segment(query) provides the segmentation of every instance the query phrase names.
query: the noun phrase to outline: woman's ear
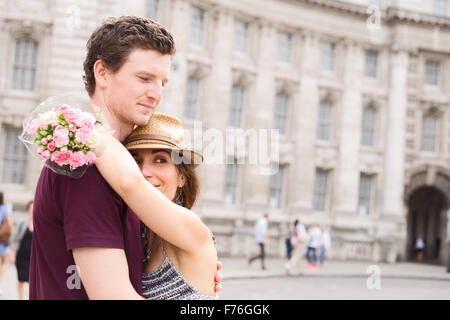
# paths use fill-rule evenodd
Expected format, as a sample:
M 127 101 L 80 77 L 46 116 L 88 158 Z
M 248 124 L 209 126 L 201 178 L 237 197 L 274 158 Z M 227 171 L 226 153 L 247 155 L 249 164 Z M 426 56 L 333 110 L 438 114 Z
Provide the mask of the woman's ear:
M 96 83 L 96 86 L 100 87 L 102 89 L 106 88 L 108 83 L 108 70 L 104 62 L 100 59 L 95 62 L 95 63 L 93 67 L 94 75 Z
M 182 188 L 185 184 L 186 180 L 184 175 L 183 174 L 179 174 L 178 178 L 178 182 L 177 187 Z

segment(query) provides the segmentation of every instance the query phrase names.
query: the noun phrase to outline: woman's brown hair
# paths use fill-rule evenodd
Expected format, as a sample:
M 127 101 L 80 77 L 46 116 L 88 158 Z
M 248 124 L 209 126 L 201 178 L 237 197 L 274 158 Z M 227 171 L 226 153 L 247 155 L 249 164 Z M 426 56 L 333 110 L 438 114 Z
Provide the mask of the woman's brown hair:
M 185 181 L 183 187 L 177 189 L 174 199 L 172 201 L 190 210 L 194 205 L 196 201 L 198 196 L 200 183 L 194 166 L 195 165 L 182 163 L 176 166 L 178 173 L 184 177 Z M 141 233 L 142 247 L 144 252 L 144 256 L 143 263 L 147 262 L 150 256 L 149 243 L 149 237 L 150 235 L 148 227 L 141 222 Z
M 178 188 L 174 201 L 176 203 L 178 199 L 181 203 L 178 203 L 187 209 L 191 209 L 194 205 L 198 195 L 199 189 L 199 180 L 196 172 L 194 166 L 190 164 L 186 164 L 182 163 L 182 164 L 176 166 L 179 174 L 185 177 L 185 182 L 183 188 Z

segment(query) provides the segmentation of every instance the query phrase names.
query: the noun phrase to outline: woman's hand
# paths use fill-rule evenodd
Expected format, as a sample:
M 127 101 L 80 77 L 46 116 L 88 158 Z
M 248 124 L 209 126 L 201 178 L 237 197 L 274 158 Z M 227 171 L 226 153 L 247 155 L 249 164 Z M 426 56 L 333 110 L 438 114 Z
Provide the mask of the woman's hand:
M 220 284 L 223 280 L 223 274 L 222 274 L 218 271 L 222 268 L 222 264 L 219 260 L 217 263 L 217 272 L 215 275 L 215 293 L 219 292 L 222 288 L 222 285 Z
M 11 250 L 9 254 L 9 261 L 11 265 L 14 265 L 16 260 L 16 256 L 15 252 Z

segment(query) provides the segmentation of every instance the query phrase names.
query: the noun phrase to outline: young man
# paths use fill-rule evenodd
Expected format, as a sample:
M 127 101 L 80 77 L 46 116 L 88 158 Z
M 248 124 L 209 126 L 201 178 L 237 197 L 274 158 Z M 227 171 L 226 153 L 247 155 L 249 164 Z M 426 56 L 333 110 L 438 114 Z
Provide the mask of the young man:
M 140 222 L 135 215 L 105 181 L 94 165 L 79 180 L 55 174 L 46 167 L 42 170 L 36 191 L 34 209 L 34 230 L 30 271 L 30 299 L 141 299 L 142 248 L 140 238 Z M 121 142 L 130 134 L 135 124 L 145 125 L 161 100 L 162 89 L 168 80 L 172 57 L 175 51 L 173 38 L 165 28 L 149 19 L 134 17 L 122 17 L 107 20 L 91 36 L 87 44 L 87 55 L 84 63 L 85 85 L 93 104 L 101 109 L 116 138 Z
M 265 245 L 268 245 L 269 240 L 268 233 L 268 213 L 265 213 L 263 217 L 257 220 L 254 227 L 254 235 L 256 242 L 257 242 L 260 249 L 260 254 L 250 258 L 248 261 L 249 266 L 251 265 L 254 260 L 261 259 L 261 268 L 262 270 L 266 270 L 265 261 Z

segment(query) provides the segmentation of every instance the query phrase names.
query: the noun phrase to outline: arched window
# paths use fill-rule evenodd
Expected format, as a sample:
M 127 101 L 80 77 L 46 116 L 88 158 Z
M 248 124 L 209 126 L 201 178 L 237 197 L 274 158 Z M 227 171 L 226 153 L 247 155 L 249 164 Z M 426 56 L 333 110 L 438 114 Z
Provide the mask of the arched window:
M 151 19 L 156 20 L 158 16 L 159 2 L 159 0 L 146 0 L 146 15 Z
M 185 117 L 192 120 L 196 119 L 197 115 L 198 96 L 199 94 L 199 84 L 200 80 L 197 78 L 193 77 L 189 77 L 187 81 L 186 97 L 185 112 Z
M 274 129 L 279 129 L 281 135 L 282 134 L 286 134 L 287 130 L 287 126 L 288 106 L 289 98 L 286 94 L 282 93 L 278 93 L 276 96 L 275 102 L 274 123 Z
M 438 143 L 439 121 L 439 117 L 435 114 L 431 113 L 427 113 L 423 118 L 422 125 L 422 139 L 421 150 L 429 152 L 436 152 L 438 149 Z
M 319 140 L 323 140 L 327 141 L 331 140 L 332 134 L 332 126 L 333 112 L 331 103 L 327 101 L 321 101 L 319 107 L 318 121 L 317 132 L 317 137 Z
M 192 9 L 191 18 L 191 28 L 190 37 L 191 43 L 201 46 L 203 45 L 204 23 L 204 10 L 201 9 L 197 7 L 193 7 Z
M 34 91 L 35 87 L 35 82 L 37 61 L 38 47 L 38 43 L 32 39 L 28 38 L 21 38 L 16 40 L 15 45 L 14 55 L 14 59 L 11 83 L 11 89 L 17 90 Z
M 238 128 L 242 127 L 242 120 L 243 108 L 245 89 L 243 86 L 239 85 L 233 85 L 232 87 L 231 100 L 231 107 L 230 111 L 229 124 L 231 127 Z
M 362 121 L 361 144 L 367 146 L 374 146 L 375 142 L 376 117 L 376 113 L 377 113 L 375 109 L 371 107 L 366 107 L 368 108 L 364 108 L 363 112 Z

